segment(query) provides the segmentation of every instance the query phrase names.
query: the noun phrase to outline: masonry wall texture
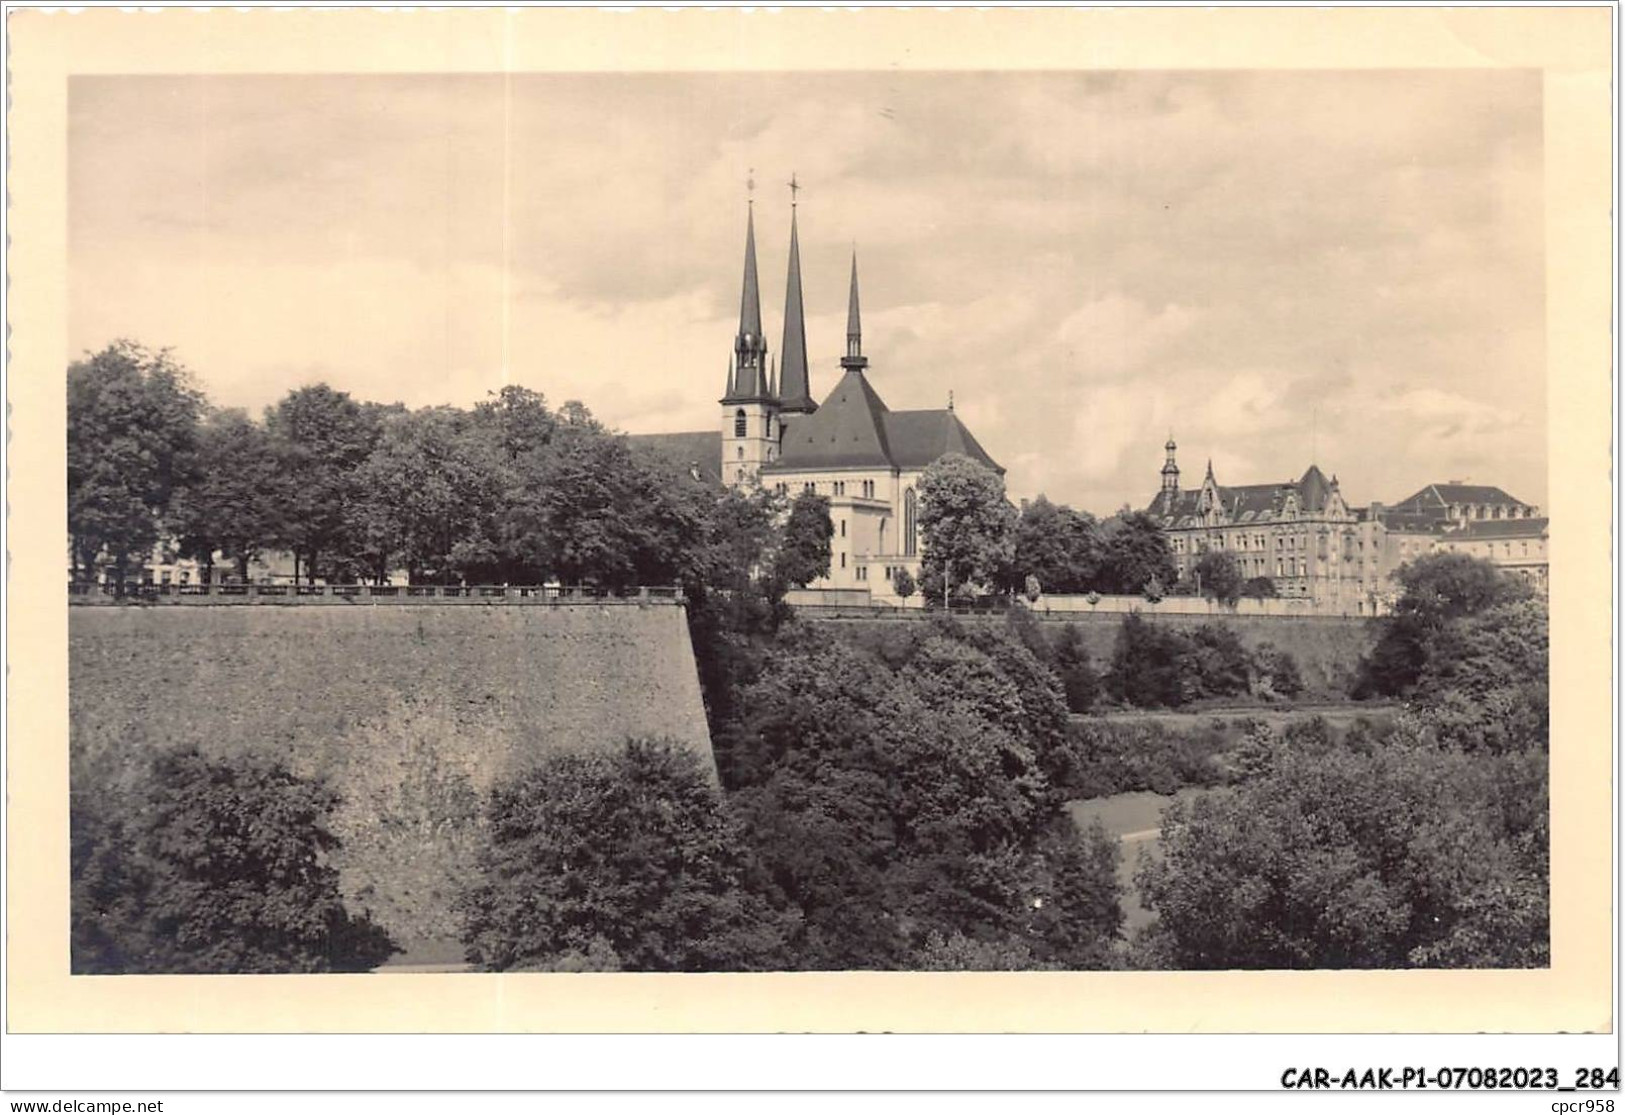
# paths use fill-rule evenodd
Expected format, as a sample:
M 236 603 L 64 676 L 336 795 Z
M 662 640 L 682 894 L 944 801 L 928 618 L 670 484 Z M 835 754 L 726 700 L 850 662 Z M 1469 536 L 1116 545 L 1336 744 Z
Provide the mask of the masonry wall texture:
M 1346 695 L 1355 677 L 1360 659 L 1374 643 L 1379 630 L 1376 622 L 1355 617 L 1285 617 L 1253 616 L 1141 615 L 1147 622 L 1185 632 L 1206 623 L 1218 623 L 1232 629 L 1250 650 L 1267 641 L 1295 658 L 1308 691 L 1315 695 Z M 1065 621 L 1077 623 L 1082 633 L 1092 661 L 1098 670 L 1110 661 L 1123 617 L 1116 615 L 1068 615 Z
M 1294 656 L 1310 697 L 1338 697 L 1346 695 L 1356 675 L 1360 659 L 1374 643 L 1380 630 L 1376 621 L 1354 617 L 1304 616 L 1300 617 L 1161 614 L 1146 611 L 1140 616 L 1150 624 L 1188 631 L 1203 624 L 1216 623 L 1231 628 L 1250 650 L 1267 641 Z M 1062 622 L 1077 625 L 1096 671 L 1102 671 L 1109 665 L 1124 617 L 1118 613 L 1033 613 L 1052 634 Z M 808 609 L 798 613 L 803 619 L 848 627 L 923 621 L 929 614 L 922 611 L 898 611 L 883 619 L 866 619 L 857 612 L 816 611 Z M 1005 623 L 1003 617 L 961 616 L 962 623 Z
M 373 913 L 407 949 L 442 948 L 458 934 L 450 899 L 471 868 L 480 823 L 478 800 L 494 779 L 562 748 L 612 748 L 629 736 L 667 736 L 689 745 L 714 762 L 683 608 L 663 604 L 538 607 L 151 607 L 71 608 L 69 621 L 71 793 L 118 793 L 153 749 L 190 743 L 211 756 L 248 752 L 283 762 L 300 774 L 325 778 L 345 799 L 332 823 L 344 845 L 334 858 L 348 903 Z

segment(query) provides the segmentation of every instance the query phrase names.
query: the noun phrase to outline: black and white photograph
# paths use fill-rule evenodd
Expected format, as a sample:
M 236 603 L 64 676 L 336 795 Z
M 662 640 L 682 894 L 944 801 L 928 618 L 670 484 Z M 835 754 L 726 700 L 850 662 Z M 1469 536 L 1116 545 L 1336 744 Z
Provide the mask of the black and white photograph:
M 771 54 L 744 68 L 233 71 L 69 73 L 66 87 L 64 351 L 52 374 L 63 418 L 67 830 L 61 950 L 74 979 L 348 974 L 357 995 L 393 976 L 811 973 L 1226 973 L 1552 970 L 1554 959 L 1552 755 L 1605 742 L 1564 736 L 1554 712 L 1550 614 L 1575 555 L 1555 467 L 1551 401 L 1574 368 L 1553 366 L 1549 76 L 1536 66 L 776 66 Z M 1604 520 L 1613 477 L 1590 479 Z

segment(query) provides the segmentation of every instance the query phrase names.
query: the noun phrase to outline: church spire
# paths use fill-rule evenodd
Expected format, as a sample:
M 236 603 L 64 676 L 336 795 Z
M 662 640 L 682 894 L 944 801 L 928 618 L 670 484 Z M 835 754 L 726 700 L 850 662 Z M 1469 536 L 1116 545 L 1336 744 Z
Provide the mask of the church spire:
M 867 364 L 867 360 L 862 353 L 858 279 L 855 247 L 852 258 L 849 300 L 846 355 L 841 361 L 843 368 L 850 370 L 862 370 Z
M 767 348 L 762 331 L 759 287 L 754 232 L 753 205 L 751 201 L 747 219 L 747 231 L 739 329 L 734 344 L 735 370 L 728 392 L 728 400 L 767 397 L 769 388 L 767 378 Z
M 796 195 L 800 187 L 793 173 L 789 185 L 792 195 L 792 219 L 782 348 L 784 362 L 780 369 L 779 387 L 784 411 L 810 414 L 817 406 L 810 393 L 796 207 Z

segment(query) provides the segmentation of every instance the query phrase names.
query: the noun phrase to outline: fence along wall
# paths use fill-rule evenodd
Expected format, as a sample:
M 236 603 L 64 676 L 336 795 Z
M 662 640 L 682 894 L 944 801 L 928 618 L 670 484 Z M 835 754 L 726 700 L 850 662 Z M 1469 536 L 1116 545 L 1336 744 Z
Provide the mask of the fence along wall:
M 345 798 L 333 825 L 345 844 L 335 860 L 348 903 L 371 911 L 409 949 L 457 939 L 449 898 L 471 868 L 478 820 L 477 798 L 498 777 L 563 748 L 613 748 L 628 736 L 667 736 L 693 748 L 715 770 L 684 608 L 665 602 L 640 606 L 583 604 L 548 607 L 78 607 L 69 609 L 71 791 L 76 795 L 116 792 L 155 748 L 188 743 L 213 756 L 250 753 L 281 761 L 303 775 L 325 777 Z

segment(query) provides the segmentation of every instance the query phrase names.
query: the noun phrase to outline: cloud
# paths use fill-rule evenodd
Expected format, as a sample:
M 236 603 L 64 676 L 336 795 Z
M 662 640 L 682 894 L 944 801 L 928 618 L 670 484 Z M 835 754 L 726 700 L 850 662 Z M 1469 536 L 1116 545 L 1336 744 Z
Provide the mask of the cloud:
M 1019 493 L 1036 492 L 1101 511 L 1155 490 L 1163 440 L 1174 428 L 1188 472 L 1211 456 L 1229 483 L 1298 475 L 1312 457 L 1341 477 L 1352 498 L 1394 499 L 1446 473 L 1475 475 L 1539 502 L 1546 491 L 1541 86 L 1538 73 L 1454 70 L 1402 72 L 832 73 L 76 78 L 70 89 L 70 337 L 75 353 L 123 335 L 177 348 L 219 402 L 258 407 L 313 376 L 367 398 L 469 404 L 510 376 L 559 400 L 578 396 L 609 422 L 631 429 L 712 428 L 737 312 L 747 174 L 754 177 L 764 316 L 779 339 L 792 170 L 804 185 L 799 215 L 815 395 L 839 375 L 850 251 L 858 247 L 872 382 L 896 410 L 956 404 Z

